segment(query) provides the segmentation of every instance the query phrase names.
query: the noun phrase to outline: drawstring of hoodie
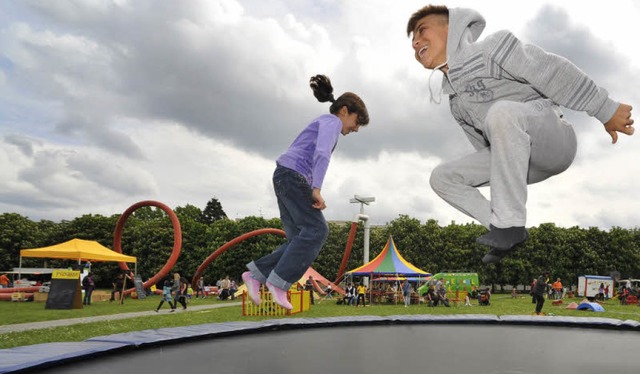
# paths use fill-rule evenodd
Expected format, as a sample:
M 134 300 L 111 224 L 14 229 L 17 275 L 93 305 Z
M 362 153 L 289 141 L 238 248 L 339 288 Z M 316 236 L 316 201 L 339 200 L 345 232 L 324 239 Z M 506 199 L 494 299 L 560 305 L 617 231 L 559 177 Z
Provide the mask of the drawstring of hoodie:
M 431 83 L 431 79 L 435 71 L 438 70 L 444 66 L 448 63 L 448 60 L 443 63 L 433 68 L 429 77 L 428 84 L 430 96 L 430 103 L 434 103 L 439 104 L 441 103 L 442 93 L 442 87 L 440 87 L 440 91 L 438 93 L 438 97 L 437 101 L 434 97 L 434 96 Z

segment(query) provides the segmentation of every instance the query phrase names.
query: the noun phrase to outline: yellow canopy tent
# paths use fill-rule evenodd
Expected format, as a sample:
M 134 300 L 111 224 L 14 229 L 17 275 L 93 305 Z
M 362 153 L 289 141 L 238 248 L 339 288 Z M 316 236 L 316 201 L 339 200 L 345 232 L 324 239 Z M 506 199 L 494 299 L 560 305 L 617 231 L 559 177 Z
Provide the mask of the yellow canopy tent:
M 122 262 L 137 263 L 137 257 L 125 255 L 111 250 L 97 242 L 93 241 L 78 239 L 73 239 L 66 242 L 51 246 L 33 249 L 24 249 L 20 251 L 20 266 L 21 268 L 22 257 L 52 258 L 59 259 L 69 259 L 78 260 L 78 264 L 82 261 L 103 261 Z

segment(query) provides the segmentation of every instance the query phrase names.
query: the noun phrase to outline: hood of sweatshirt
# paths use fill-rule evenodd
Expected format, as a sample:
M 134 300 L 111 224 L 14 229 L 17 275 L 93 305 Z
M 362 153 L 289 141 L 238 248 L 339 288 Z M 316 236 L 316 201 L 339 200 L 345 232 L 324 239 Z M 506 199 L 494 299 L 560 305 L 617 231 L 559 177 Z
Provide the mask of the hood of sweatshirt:
M 477 40 L 486 26 L 486 22 L 483 16 L 475 10 L 464 8 L 449 8 L 449 20 L 447 46 L 447 61 L 451 63 L 462 49 Z

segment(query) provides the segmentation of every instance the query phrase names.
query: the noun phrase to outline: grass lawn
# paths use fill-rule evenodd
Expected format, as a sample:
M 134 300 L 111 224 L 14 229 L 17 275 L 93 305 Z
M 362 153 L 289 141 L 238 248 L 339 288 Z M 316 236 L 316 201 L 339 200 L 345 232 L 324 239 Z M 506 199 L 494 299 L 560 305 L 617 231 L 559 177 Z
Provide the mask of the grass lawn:
M 81 341 L 93 337 L 131 331 L 231 321 L 254 321 L 277 318 L 312 318 L 338 316 L 421 314 L 432 314 L 436 315 L 455 314 L 526 315 L 531 315 L 535 308 L 528 296 L 512 299 L 510 295 L 494 294 L 490 306 L 478 306 L 475 302 L 473 307 L 458 306 L 429 308 L 424 305 L 411 305 L 408 309 L 401 305 L 384 304 L 357 308 L 338 305 L 332 300 L 317 302 L 308 312 L 297 314 L 291 317 L 242 317 L 240 305 L 204 310 L 192 310 L 169 314 L 167 304 L 163 305 L 164 313 L 121 320 L 104 321 L 20 332 L 13 332 L 0 335 L 0 349 L 50 342 Z M 155 310 L 160 300 L 160 296 L 152 296 L 142 300 L 127 299 L 123 305 L 106 302 L 98 302 L 82 309 L 68 310 L 57 310 L 45 309 L 45 303 L 23 302 L 0 302 L 0 325 L 5 325 L 43 321 Z M 565 309 L 570 302 L 580 303 L 581 299 L 565 299 L 562 305 L 554 307 L 548 299 L 543 310 L 547 315 L 608 318 L 640 321 L 640 307 L 633 305 L 623 306 L 615 301 L 609 301 L 603 304 L 605 311 L 600 313 Z M 217 304 L 231 304 L 231 301 L 219 301 L 213 297 L 202 300 L 193 300 L 190 305 Z

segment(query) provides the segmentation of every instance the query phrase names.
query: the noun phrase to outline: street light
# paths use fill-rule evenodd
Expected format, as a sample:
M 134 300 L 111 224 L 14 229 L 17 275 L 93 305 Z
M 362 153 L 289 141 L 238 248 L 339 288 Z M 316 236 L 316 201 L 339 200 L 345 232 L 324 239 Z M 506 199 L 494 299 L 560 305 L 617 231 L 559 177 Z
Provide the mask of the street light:
M 359 195 L 354 195 L 354 198 L 350 199 L 350 203 L 359 203 L 361 204 L 360 213 L 364 215 L 364 205 L 369 205 L 369 203 L 374 202 L 375 202 L 375 197 L 363 197 Z
M 364 221 L 364 234 L 363 257 L 363 264 L 367 264 L 369 261 L 369 254 L 370 232 L 370 228 L 369 217 L 364 214 L 364 205 L 369 205 L 370 203 L 375 201 L 375 197 L 365 197 L 358 195 L 354 195 L 354 198 L 350 199 L 350 203 L 360 203 L 360 214 L 355 215 L 353 222 Z

